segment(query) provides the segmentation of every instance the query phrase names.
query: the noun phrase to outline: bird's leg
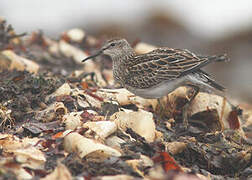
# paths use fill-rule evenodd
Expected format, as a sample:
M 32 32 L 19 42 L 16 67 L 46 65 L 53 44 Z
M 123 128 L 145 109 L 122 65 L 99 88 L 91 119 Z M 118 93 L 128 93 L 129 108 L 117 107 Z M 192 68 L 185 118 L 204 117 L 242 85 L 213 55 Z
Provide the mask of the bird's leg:
M 190 85 L 186 85 L 193 88 L 194 89 L 194 93 L 193 93 L 192 97 L 190 97 L 189 101 L 185 104 L 182 110 L 183 122 L 184 128 L 187 129 L 188 127 L 188 108 L 191 104 L 191 103 L 199 92 L 199 87 L 194 85 L 188 84 Z
M 163 119 L 163 118 L 165 115 L 166 106 L 161 102 L 161 98 L 158 98 L 157 100 L 159 108 L 157 112 L 159 113 L 158 117 L 161 119 L 159 120 Z
M 159 109 L 160 114 L 163 112 L 164 108 L 163 106 L 160 98 L 157 99 L 157 100 L 160 110 Z

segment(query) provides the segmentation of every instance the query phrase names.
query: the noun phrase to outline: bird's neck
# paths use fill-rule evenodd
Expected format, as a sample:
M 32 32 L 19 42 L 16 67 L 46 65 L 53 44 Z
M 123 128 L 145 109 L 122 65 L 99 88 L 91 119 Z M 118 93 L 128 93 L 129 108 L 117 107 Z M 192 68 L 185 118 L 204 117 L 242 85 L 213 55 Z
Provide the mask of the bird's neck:
M 124 81 L 126 74 L 127 76 L 128 70 L 128 64 L 131 58 L 135 55 L 134 51 L 131 52 L 133 53 L 130 53 L 118 55 L 114 57 L 112 57 L 113 65 L 113 74 L 115 81 L 119 83 L 123 86 L 124 86 Z
M 113 62 L 113 67 L 116 66 L 116 67 L 125 66 L 132 58 L 132 57 L 136 55 L 134 51 L 131 47 L 129 47 L 119 54 L 117 54 L 111 57 Z
M 114 57 L 112 57 L 113 65 L 113 71 L 121 71 L 125 66 L 127 62 L 128 56 L 124 54 L 120 55 L 118 55 Z

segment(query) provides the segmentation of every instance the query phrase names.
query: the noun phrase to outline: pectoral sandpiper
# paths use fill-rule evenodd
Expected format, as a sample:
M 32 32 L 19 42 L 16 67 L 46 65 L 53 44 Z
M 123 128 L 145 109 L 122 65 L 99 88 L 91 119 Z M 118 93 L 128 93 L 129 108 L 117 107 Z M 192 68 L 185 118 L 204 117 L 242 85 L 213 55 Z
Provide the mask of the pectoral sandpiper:
M 144 98 L 148 98 L 152 99 L 156 98 L 160 98 L 175 90 L 178 86 L 187 85 L 192 87 L 195 89 L 194 98 L 201 88 L 211 88 L 223 91 L 225 88 L 217 83 L 205 72 L 201 68 L 212 62 L 228 61 L 227 54 L 208 56 L 197 55 L 187 50 L 183 49 L 163 48 L 159 48 L 145 54 L 137 55 L 128 42 L 124 39 L 114 39 L 109 41 L 96 53 L 83 60 L 83 62 L 98 55 L 103 54 L 110 56 L 113 62 L 113 74 L 115 81 L 136 95 Z M 185 116 L 186 121 L 188 120 Z

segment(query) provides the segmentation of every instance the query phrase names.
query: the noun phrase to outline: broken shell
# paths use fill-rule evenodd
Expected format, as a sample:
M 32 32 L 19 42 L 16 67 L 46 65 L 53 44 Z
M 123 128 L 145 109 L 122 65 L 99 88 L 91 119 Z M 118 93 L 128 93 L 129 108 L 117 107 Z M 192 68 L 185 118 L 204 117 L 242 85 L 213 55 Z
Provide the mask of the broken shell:
M 85 43 L 86 41 L 86 45 L 87 44 L 91 47 L 92 47 L 96 46 L 99 42 L 99 40 L 94 37 L 90 35 L 86 36 Z
M 38 111 L 35 116 L 36 119 L 40 121 L 46 122 L 50 122 L 51 121 L 56 117 L 54 109 L 54 104 L 52 104 L 45 109 L 41 111 Z
M 79 43 L 83 40 L 85 36 L 85 32 L 81 29 L 77 28 L 73 28 L 75 29 L 72 29 L 66 32 L 66 34 L 70 39 L 71 41 Z
M 91 153 L 96 152 L 94 151 L 99 151 L 105 154 L 113 156 L 121 156 L 121 153 L 118 151 L 114 149 L 103 144 L 97 142 L 91 139 L 86 138 L 77 133 L 74 132 L 69 134 L 64 138 L 64 147 L 66 151 L 71 153 L 73 152 L 77 153 L 80 158 L 82 158 L 86 156 Z
M 146 139 L 146 141 L 151 142 L 153 142 L 155 138 L 155 124 L 153 118 L 153 114 L 149 112 L 142 110 L 135 112 L 132 111 L 128 112 L 122 112 L 124 111 L 117 112 L 112 115 L 111 119 L 114 120 L 118 127 L 118 128 L 124 130 L 122 131 L 126 131 L 127 128 L 130 128 L 138 134 Z
M 103 77 L 102 73 L 101 72 L 101 71 L 96 68 L 93 72 L 94 72 L 96 77 L 96 81 L 97 85 L 102 87 L 107 86 L 107 84 Z
M 157 47 L 149 44 L 140 42 L 140 43 L 137 44 L 134 49 L 136 50 L 134 51 L 138 54 L 142 54 L 147 53 L 156 49 L 157 49 Z
M 83 68 L 84 72 L 90 73 L 91 72 L 95 72 L 93 71 L 98 69 L 98 68 L 94 61 L 85 61 L 84 66 Z
M 98 96 L 94 93 L 88 90 L 86 91 L 82 90 L 78 90 L 77 88 L 72 90 L 72 96 L 77 96 L 77 101 L 78 105 L 84 108 L 92 106 L 94 107 L 101 108 L 103 101 L 103 99 L 102 98 Z
M 215 129 L 217 130 L 230 129 L 229 117 L 231 112 L 233 111 L 233 106 L 223 97 L 217 95 L 200 92 L 195 98 L 192 102 L 191 106 L 189 107 L 188 112 L 189 116 L 195 116 L 196 114 L 199 115 L 199 113 L 209 112 L 213 110 L 216 110 L 217 114 L 217 116 L 220 126 L 221 129 Z M 240 123 L 240 121 L 238 117 L 237 118 L 239 125 Z M 218 126 L 214 126 L 212 127 L 216 127 Z
M 28 167 L 32 169 L 43 169 L 45 164 L 46 160 L 44 153 L 38 149 L 39 148 L 33 146 L 34 143 L 38 144 L 39 139 L 37 138 L 27 138 L 23 140 L 21 140 L 17 137 L 12 135 L 2 134 L 0 134 L 0 145 L 3 150 L 3 152 L 7 152 L 11 157 L 15 157 L 15 160 L 23 165 L 23 166 Z
M 62 102 L 54 102 L 56 103 L 52 104 L 45 109 L 41 111 L 38 111 L 35 116 L 36 119 L 40 121 L 47 122 L 49 122 L 53 120 L 57 117 L 61 117 L 65 114 L 67 113 L 67 109 Z
M 179 98 L 183 98 L 189 100 L 188 93 L 190 92 L 187 92 L 191 89 L 190 88 L 183 86 L 182 86 L 169 93 L 168 95 L 168 99 L 173 107 L 175 105 L 178 105 L 176 104 Z
M 11 172 L 15 174 L 17 177 L 14 179 L 32 179 L 33 177 L 30 173 L 26 171 L 27 170 L 23 168 L 21 164 L 16 163 L 14 164 L 13 165 L 14 160 L 10 158 L 3 158 L 2 160 L 1 158 L 0 164 L 2 176 L 7 172 L 10 171 L 10 167 L 9 167 L 5 165 L 12 164 L 13 164 L 12 167 L 11 168 Z
M 135 172 L 137 172 L 140 176 L 144 177 L 144 173 L 140 171 L 138 167 L 140 166 L 139 163 L 140 165 L 140 160 L 136 159 L 130 159 L 132 160 L 127 160 L 125 161 L 128 165 L 132 167 Z
M 93 61 L 85 61 L 83 69 L 83 72 L 88 73 L 92 73 L 96 76 L 94 76 L 95 82 L 97 85 L 102 86 L 107 86 L 107 82 L 106 81 L 108 81 L 111 85 L 112 83 L 113 78 L 111 78 L 111 73 L 109 74 L 110 73 L 106 70 L 105 70 L 102 75 L 102 73 L 100 69 L 100 66 Z M 105 80 L 103 74 L 105 74 L 107 79 Z M 86 81 L 86 78 L 85 78 L 81 81 Z M 110 69 L 109 71 L 111 71 Z
M 53 94 L 56 96 L 63 95 L 70 95 L 71 89 L 70 85 L 67 83 L 65 83 L 57 89 Z
M 3 108 L 0 107 L 0 122 L 1 120 L 0 125 L 1 128 L 5 128 L 7 123 L 8 124 L 10 125 L 10 127 L 14 126 L 15 122 L 15 119 L 12 117 L 11 116 L 12 110 L 11 109 Z
M 125 141 L 117 136 L 111 136 L 109 137 L 105 140 L 105 144 L 109 146 L 114 148 L 119 149 L 121 148 L 121 144 L 125 143 Z
M 9 50 L 5 50 L 0 53 L 0 70 L 6 69 L 13 70 L 11 69 L 16 69 L 22 71 L 26 70 L 30 72 L 31 73 L 37 73 L 39 69 L 39 65 L 33 61 L 20 56 L 14 53 L 13 51 Z
M 63 40 L 60 40 L 59 45 L 59 49 L 61 53 L 67 57 L 72 58 L 73 58 L 73 61 L 74 59 L 76 63 L 82 63 L 80 62 L 88 56 L 86 53 L 85 53 L 80 49 L 76 47 L 75 47 Z
M 132 176 L 121 174 L 120 175 L 116 175 L 106 176 L 99 176 L 95 178 L 98 180 L 135 180 L 136 178 Z
M 86 94 L 85 92 L 81 95 L 85 97 L 85 98 L 78 96 L 77 101 L 80 106 L 84 108 L 92 106 L 100 109 L 102 105 L 103 102 L 96 98 L 91 96 L 88 94 Z
M 153 159 L 152 161 L 148 156 L 142 155 L 140 155 L 140 159 L 138 159 L 126 160 L 125 162 L 133 168 L 137 173 L 143 177 L 144 177 L 144 174 L 143 169 L 146 169 L 148 167 L 153 167 L 154 165 Z
M 239 106 L 243 111 L 242 116 L 243 122 L 243 126 L 246 127 L 252 126 L 252 106 L 248 104 L 247 104 L 243 103 L 245 104 L 240 104 Z
M 135 104 L 138 105 L 145 107 L 152 106 L 158 101 L 150 99 L 145 99 L 138 96 L 136 96 L 127 90 L 123 88 L 120 89 L 100 89 L 95 93 L 99 96 L 104 98 L 105 99 L 111 99 L 118 102 L 121 105 Z
M 55 102 L 54 107 L 54 111 L 57 115 L 57 116 L 61 115 L 65 115 L 68 111 L 64 104 L 65 103 L 59 102 Z
M 46 159 L 42 151 L 41 151 L 36 148 L 31 146 L 32 147 L 28 147 L 17 149 L 11 152 L 15 155 L 16 155 L 16 161 L 20 163 L 24 166 L 28 167 L 32 169 L 43 169 L 46 161 Z
M 89 130 L 84 134 L 89 133 L 90 133 L 90 130 L 93 131 L 101 138 L 104 139 L 113 133 L 117 130 L 117 126 L 116 126 L 115 122 L 107 121 L 99 121 L 95 122 L 87 122 L 84 124 L 83 125 L 84 128 L 88 128 Z
M 184 151 L 187 145 L 185 144 L 187 143 L 181 142 L 168 142 L 170 143 L 165 143 L 166 148 L 168 152 L 169 152 L 173 155 L 175 155 Z
M 154 164 L 153 160 L 148 157 L 149 156 L 143 155 L 141 153 L 140 158 L 141 161 L 140 162 L 142 166 L 148 167 L 152 167 Z
M 61 55 L 60 51 L 59 50 L 59 46 L 58 42 L 48 38 L 49 37 L 44 37 L 45 40 L 48 45 L 48 52 L 52 55 L 56 57 L 60 57 Z
M 227 101 L 226 98 L 214 94 L 210 94 L 203 92 L 199 92 L 196 97 L 192 100 L 191 104 L 187 110 L 188 117 L 190 117 L 189 123 L 192 122 L 200 125 L 206 128 L 211 132 L 219 131 L 226 129 L 237 129 L 243 133 L 240 127 L 240 120 L 237 113 L 232 113 L 235 111 L 234 106 Z M 161 102 L 163 107 L 165 107 L 167 111 L 164 112 L 170 117 L 174 116 L 172 114 L 177 111 L 177 112 L 181 111 L 183 107 L 190 99 L 193 92 L 193 88 L 183 86 L 178 88 L 171 93 L 166 97 L 162 98 Z
M 47 175 L 46 177 L 40 179 L 43 180 L 70 180 L 74 178 L 71 175 L 71 174 L 66 166 L 60 163 L 59 162 L 56 168 L 55 168 L 53 172 Z
M 102 73 L 103 74 L 105 78 L 108 83 L 108 85 L 114 85 L 113 71 L 112 70 L 104 69 Z
M 5 151 L 11 151 L 17 149 L 22 148 L 26 146 L 32 146 L 38 143 L 39 139 L 37 138 L 24 138 L 22 141 L 16 136 L 8 134 L 1 134 L 0 132 L 0 144 L 1 148 Z
M 158 111 L 161 107 L 166 109 L 165 110 L 165 111 L 160 113 L 163 113 L 163 115 L 167 115 L 168 117 L 172 117 L 172 113 L 178 110 L 182 109 L 182 108 L 185 104 L 185 103 L 189 101 L 189 97 L 187 96 L 189 93 L 190 88 L 189 88 L 182 86 L 169 93 L 168 95 L 161 98 L 160 103 L 153 103 L 153 106 L 152 106 L 155 111 Z
M 67 83 L 65 83 L 59 87 L 56 91 L 45 98 L 46 102 L 50 100 L 52 98 L 56 96 L 65 95 L 70 95 L 71 91 L 71 88 L 69 84 Z
M 66 129 L 70 129 L 73 130 L 77 128 L 79 125 L 80 127 L 81 121 L 81 116 L 80 116 L 82 112 L 72 112 L 68 114 L 66 114 L 63 116 L 62 121 L 65 125 Z

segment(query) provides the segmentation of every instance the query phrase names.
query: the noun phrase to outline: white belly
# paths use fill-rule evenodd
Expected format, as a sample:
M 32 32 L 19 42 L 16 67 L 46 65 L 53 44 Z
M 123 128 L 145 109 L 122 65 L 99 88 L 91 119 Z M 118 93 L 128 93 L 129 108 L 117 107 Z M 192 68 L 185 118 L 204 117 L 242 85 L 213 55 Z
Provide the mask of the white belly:
M 137 89 L 130 87 L 126 87 L 129 91 L 138 96 L 148 99 L 153 99 L 160 98 L 168 94 L 174 90 L 182 84 L 186 79 L 187 78 L 183 77 L 172 81 L 166 81 L 162 83 L 157 85 L 150 88 L 144 89 Z

